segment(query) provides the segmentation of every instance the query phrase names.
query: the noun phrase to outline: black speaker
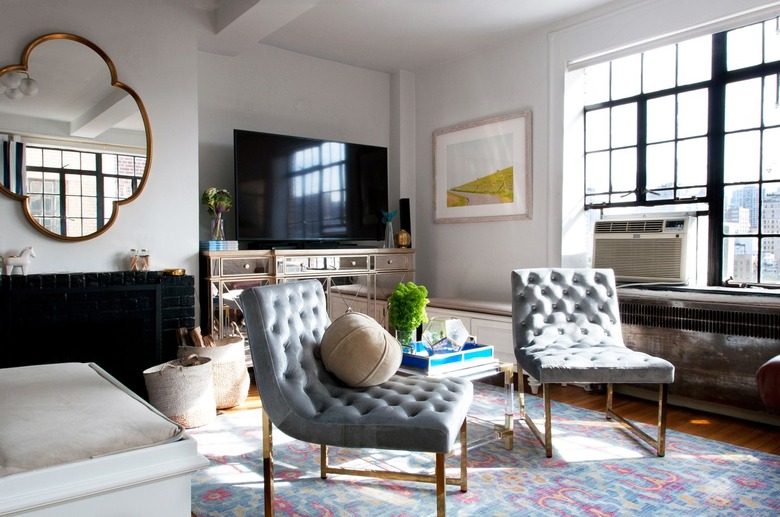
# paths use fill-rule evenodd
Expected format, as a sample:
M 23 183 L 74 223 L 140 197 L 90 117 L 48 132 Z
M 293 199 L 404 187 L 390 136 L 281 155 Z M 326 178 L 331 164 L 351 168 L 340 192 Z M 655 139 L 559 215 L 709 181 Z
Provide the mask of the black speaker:
M 399 202 L 400 218 L 400 229 L 406 230 L 411 236 L 412 232 L 410 214 L 410 198 L 400 198 Z M 411 238 L 409 247 L 412 248 Z

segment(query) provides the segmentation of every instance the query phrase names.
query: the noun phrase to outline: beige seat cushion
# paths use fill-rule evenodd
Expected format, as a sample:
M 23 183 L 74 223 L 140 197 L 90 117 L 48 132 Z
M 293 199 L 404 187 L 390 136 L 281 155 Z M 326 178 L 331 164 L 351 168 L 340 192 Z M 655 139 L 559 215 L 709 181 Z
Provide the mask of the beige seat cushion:
M 145 401 L 117 381 L 94 363 L 59 363 L 9 368 L 0 370 L 0 469 L 0 477 L 30 470 L 41 469 L 71 462 L 163 444 L 181 439 L 185 433 L 184 428 L 167 418 Z
M 384 382 L 398 370 L 402 359 L 402 350 L 399 342 L 375 320 L 367 315 L 356 312 L 349 312 L 334 320 L 324 333 L 321 345 L 321 354 L 323 363 L 327 369 L 347 385 L 353 387 L 364 387 L 377 385 Z

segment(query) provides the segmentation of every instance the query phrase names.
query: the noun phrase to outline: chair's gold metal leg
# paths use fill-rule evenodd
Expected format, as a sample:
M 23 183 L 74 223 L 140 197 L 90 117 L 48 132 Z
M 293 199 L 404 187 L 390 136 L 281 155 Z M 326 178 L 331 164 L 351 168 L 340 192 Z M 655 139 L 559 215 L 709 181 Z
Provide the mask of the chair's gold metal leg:
M 326 480 L 327 476 L 328 468 L 327 445 L 324 444 L 320 444 L 320 448 L 321 478 Z
M 659 457 L 663 457 L 665 454 L 665 442 L 667 427 L 667 408 L 668 388 L 668 384 L 662 383 L 659 387 L 659 397 L 658 420 L 658 429 L 657 446 L 656 450 Z
M 272 424 L 268 415 L 263 408 L 262 413 L 263 443 L 263 465 L 264 487 L 264 516 L 271 517 L 274 515 L 274 472 L 272 448 Z
M 551 413 L 550 392 L 548 388 L 548 383 L 542 384 L 543 390 L 544 407 L 545 419 L 545 439 L 544 441 L 546 457 L 550 458 L 552 456 Z
M 657 454 L 660 458 L 665 455 L 666 422 L 667 418 L 667 406 L 668 384 L 660 384 L 659 391 L 659 401 L 657 431 L 657 438 L 655 439 L 650 436 L 642 430 L 634 423 L 617 414 L 611 406 L 611 399 L 612 385 L 608 383 L 608 395 L 607 418 L 613 418 L 622 424 L 636 436 L 655 448 Z
M 525 418 L 525 395 L 524 397 L 525 379 L 522 369 L 518 363 L 518 380 L 519 378 L 518 387 L 519 415 L 520 418 Z
M 525 408 L 524 401 L 524 393 L 523 395 L 524 386 L 521 386 L 520 393 L 520 412 L 529 428 L 538 440 L 545 448 L 545 453 L 548 458 L 552 456 L 551 429 L 551 413 L 550 394 L 547 383 L 542 383 L 542 387 L 544 407 L 545 431 L 543 435 Z
M 443 517 L 446 515 L 445 482 L 445 454 L 440 453 L 436 453 L 435 458 L 436 495 L 437 503 L 437 517 Z
M 460 462 L 461 492 L 465 492 L 468 490 L 467 467 L 467 453 L 468 449 L 467 436 L 467 419 L 464 419 L 460 432 L 461 455 Z

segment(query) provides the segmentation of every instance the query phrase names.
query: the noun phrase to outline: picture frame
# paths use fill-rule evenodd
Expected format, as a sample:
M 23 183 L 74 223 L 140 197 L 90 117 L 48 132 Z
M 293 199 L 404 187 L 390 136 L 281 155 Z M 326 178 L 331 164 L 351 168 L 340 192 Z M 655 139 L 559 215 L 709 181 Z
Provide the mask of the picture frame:
M 451 126 L 433 131 L 434 223 L 451 223 L 532 219 L 532 111 L 522 111 Z

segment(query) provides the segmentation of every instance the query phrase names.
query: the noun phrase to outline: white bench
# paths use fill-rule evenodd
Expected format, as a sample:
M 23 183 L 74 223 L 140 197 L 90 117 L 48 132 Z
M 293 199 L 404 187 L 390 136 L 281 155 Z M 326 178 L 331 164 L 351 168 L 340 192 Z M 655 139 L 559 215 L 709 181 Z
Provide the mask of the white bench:
M 0 369 L 0 515 L 33 515 L 43 517 L 59 515 L 111 515 L 119 510 L 128 515 L 189 517 L 191 506 L 191 474 L 209 462 L 197 452 L 197 444 L 182 427 L 165 417 L 149 404 L 93 363 L 60 363 Z

